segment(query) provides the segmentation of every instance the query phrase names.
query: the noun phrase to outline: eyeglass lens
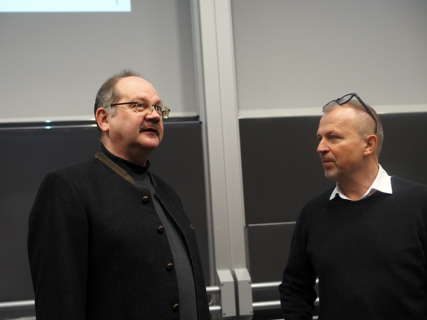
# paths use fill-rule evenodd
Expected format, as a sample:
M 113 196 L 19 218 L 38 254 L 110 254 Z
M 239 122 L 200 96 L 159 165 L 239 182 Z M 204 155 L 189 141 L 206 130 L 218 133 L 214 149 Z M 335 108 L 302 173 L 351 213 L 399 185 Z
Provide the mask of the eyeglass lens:
M 167 119 L 169 117 L 170 109 L 168 107 L 164 106 L 163 109 L 164 110 L 161 110 L 162 117 L 163 119 Z
M 156 105 L 150 105 L 148 106 L 143 104 L 139 104 L 136 102 L 123 102 L 125 103 L 120 103 L 110 104 L 111 108 L 112 107 L 119 105 L 129 105 L 133 104 L 132 108 L 136 108 L 134 109 L 136 113 L 141 113 L 145 111 L 149 111 L 149 113 L 153 112 L 154 109 L 163 119 L 167 119 L 169 116 L 170 110 L 168 107 L 164 106 L 163 107 Z
M 348 94 L 344 96 L 337 101 L 338 104 L 341 105 L 345 104 L 351 100 L 351 99 L 355 97 L 355 95 L 353 94 Z

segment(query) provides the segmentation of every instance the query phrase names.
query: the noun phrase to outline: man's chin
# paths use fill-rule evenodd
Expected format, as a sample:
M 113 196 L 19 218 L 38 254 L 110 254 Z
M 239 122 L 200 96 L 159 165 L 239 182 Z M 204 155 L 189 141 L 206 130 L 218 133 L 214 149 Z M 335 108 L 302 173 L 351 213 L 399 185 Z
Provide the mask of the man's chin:
M 145 149 L 148 150 L 154 150 L 160 145 L 161 139 L 157 136 L 153 137 L 151 137 L 148 139 L 146 138 L 139 141 L 141 146 Z
M 325 171 L 325 177 L 328 179 L 335 181 L 337 181 L 337 173 L 334 171 Z

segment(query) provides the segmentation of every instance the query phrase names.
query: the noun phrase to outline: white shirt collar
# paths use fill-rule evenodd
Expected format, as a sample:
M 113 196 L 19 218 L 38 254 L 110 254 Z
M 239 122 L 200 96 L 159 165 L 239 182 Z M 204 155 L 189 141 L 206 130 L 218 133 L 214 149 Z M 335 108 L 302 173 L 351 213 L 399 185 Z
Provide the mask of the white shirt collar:
M 373 183 L 364 195 L 359 199 L 354 201 L 359 201 L 363 199 L 368 197 L 377 191 L 385 193 L 392 194 L 391 176 L 389 176 L 385 170 L 379 164 L 379 170 L 376 178 Z M 343 199 L 353 201 L 346 196 L 345 195 L 337 182 L 335 187 L 329 199 L 330 200 L 334 199 L 337 195 Z

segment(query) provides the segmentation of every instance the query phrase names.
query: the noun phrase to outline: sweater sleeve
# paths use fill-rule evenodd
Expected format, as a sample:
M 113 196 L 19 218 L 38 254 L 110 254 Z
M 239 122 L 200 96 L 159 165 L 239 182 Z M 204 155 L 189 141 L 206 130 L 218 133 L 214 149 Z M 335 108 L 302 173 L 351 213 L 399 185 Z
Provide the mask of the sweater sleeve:
M 293 320 L 312 319 L 312 314 L 314 307 L 314 302 L 317 296 L 314 287 L 316 279 L 316 274 L 310 261 L 306 250 L 307 246 L 307 236 L 304 231 L 304 221 L 302 213 L 296 224 L 291 244 L 290 252 L 287 264 L 283 274 L 283 280 L 279 287 L 282 312 L 286 320 Z
M 35 295 L 35 303 L 37 320 L 56 319 L 68 320 L 75 319 L 85 319 L 85 311 L 88 253 L 88 223 L 84 206 L 74 186 L 67 177 L 59 173 L 51 173 L 44 180 L 39 190 L 29 218 L 28 248 L 29 260 Z

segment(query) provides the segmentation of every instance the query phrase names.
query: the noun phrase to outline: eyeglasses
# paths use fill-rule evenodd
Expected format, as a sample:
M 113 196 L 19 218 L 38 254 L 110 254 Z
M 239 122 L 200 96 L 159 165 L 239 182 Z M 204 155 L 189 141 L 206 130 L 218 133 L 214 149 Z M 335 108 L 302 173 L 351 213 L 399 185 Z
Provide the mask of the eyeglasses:
M 163 119 L 167 119 L 169 117 L 170 109 L 164 105 L 162 109 L 162 107 L 158 105 L 153 105 L 141 104 L 137 102 L 123 102 L 125 103 L 120 103 L 110 104 L 110 106 L 125 105 L 129 105 L 133 104 L 132 108 L 134 108 L 135 113 L 143 113 L 148 111 L 148 114 L 150 114 L 155 110 Z
M 322 109 L 323 111 L 325 108 L 325 107 L 334 102 L 335 103 L 336 103 L 339 105 L 343 105 L 347 103 L 355 97 L 362 105 L 368 114 L 371 116 L 375 123 L 375 128 L 374 132 L 376 135 L 377 131 L 377 121 L 375 117 L 371 111 L 368 107 L 361 99 L 356 93 L 351 93 L 346 95 L 345 95 L 342 97 L 335 100 L 333 100 L 326 104 Z

